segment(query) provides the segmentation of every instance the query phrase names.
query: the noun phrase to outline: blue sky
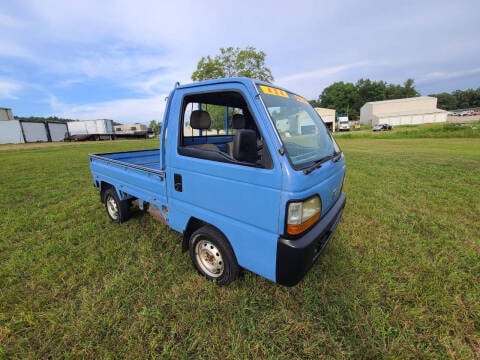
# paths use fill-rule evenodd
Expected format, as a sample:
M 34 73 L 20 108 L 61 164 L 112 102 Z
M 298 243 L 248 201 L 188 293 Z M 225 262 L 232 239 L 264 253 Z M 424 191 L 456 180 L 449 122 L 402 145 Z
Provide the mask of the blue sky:
M 79 119 L 109 118 L 122 123 L 162 120 L 165 98 L 175 82 L 187 83 L 201 56 L 216 55 L 220 47 L 237 46 L 242 48 L 250 45 L 267 52 L 266 65 L 271 68 L 276 84 L 315 100 L 324 88 L 336 81 L 355 82 L 361 77 L 401 84 L 408 78 L 414 78 L 417 90 L 423 95 L 446 91 L 480 87 L 480 0 L 434 1 L 354 1 L 328 0 L 264 1 L 260 0 L 226 1 L 209 0 L 199 1 L 94 0 L 66 1 L 53 0 L 7 1 L 0 1 L 0 107 L 10 107 L 16 116 L 55 116 Z

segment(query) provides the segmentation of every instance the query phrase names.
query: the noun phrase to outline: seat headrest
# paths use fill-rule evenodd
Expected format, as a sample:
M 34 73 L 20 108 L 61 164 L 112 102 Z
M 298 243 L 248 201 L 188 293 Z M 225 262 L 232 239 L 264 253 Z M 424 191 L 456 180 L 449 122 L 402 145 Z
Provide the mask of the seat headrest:
M 210 116 L 208 112 L 203 110 L 195 110 L 191 112 L 190 121 L 190 126 L 194 129 L 202 130 L 209 129 L 211 125 L 211 120 Z
M 232 117 L 232 123 L 231 127 L 234 129 L 244 129 L 246 125 L 245 119 L 243 115 L 241 114 L 234 114 Z

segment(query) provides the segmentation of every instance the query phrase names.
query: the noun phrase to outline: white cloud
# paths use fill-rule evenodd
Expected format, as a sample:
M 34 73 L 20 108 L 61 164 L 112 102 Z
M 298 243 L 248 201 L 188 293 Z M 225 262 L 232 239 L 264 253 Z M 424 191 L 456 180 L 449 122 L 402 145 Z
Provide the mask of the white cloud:
M 447 72 L 441 71 L 431 72 L 426 74 L 418 80 L 419 83 L 431 81 L 441 80 L 454 79 L 461 78 L 474 75 L 480 75 L 480 67 L 462 70 L 460 71 L 455 71 Z
M 311 98 L 316 98 L 319 94 L 320 89 L 329 85 L 334 82 L 339 81 L 345 78 L 347 72 L 353 69 L 358 69 L 369 65 L 368 61 L 361 61 L 359 62 L 342 64 L 335 66 L 317 69 L 310 71 L 299 73 L 297 73 L 275 79 L 277 84 L 297 92 L 301 92 L 301 95 Z
M 0 99 L 17 99 L 18 97 L 18 93 L 24 88 L 24 84 L 14 80 L 4 79 L 0 79 Z
M 103 102 L 78 105 L 61 103 L 55 96 L 50 96 L 50 104 L 55 115 L 60 117 L 85 120 L 94 119 L 112 119 L 118 122 L 127 123 L 141 122 L 148 124 L 150 120 L 155 120 L 160 121 L 162 120 L 166 102 L 165 99 L 167 95 L 159 95 L 148 98 L 116 100 Z
M 277 79 L 278 82 L 286 83 L 309 79 L 319 79 L 330 78 L 350 69 L 355 68 L 366 66 L 368 65 L 368 62 L 364 61 L 362 62 L 358 62 L 347 64 L 343 64 L 331 67 L 323 68 L 301 73 L 294 74 L 282 77 Z

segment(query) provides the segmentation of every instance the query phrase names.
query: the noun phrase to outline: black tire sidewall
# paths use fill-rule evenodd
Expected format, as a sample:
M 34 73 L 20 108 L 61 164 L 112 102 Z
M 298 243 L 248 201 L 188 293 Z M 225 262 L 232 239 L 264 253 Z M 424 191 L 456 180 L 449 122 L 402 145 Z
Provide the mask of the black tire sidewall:
M 105 191 L 104 197 L 105 203 L 105 207 L 108 217 L 113 221 L 119 223 L 121 223 L 125 221 L 129 218 L 129 206 L 127 201 L 120 201 L 116 192 L 114 188 L 110 188 Z M 116 219 L 112 217 L 109 211 L 108 210 L 108 200 L 110 197 L 116 202 L 118 211 L 118 216 Z

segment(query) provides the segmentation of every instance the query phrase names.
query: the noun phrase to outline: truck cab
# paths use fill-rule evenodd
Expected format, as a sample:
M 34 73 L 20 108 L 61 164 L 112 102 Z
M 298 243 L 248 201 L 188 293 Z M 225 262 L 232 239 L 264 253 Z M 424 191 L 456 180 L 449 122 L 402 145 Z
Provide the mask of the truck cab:
M 284 285 L 294 285 L 299 282 L 318 257 L 330 239 L 341 218 L 346 199 L 343 189 L 345 174 L 345 160 L 342 152 L 316 112 L 303 97 L 272 85 L 246 78 L 233 78 L 213 80 L 175 87 L 169 95 L 164 116 L 159 150 L 95 155 L 89 156 L 94 184 L 101 192 L 101 197 L 112 220 L 121 221 L 128 219 L 128 205 L 135 199 L 141 208 L 154 208 L 161 219 L 173 229 L 184 234 L 182 248 L 189 251 L 194 266 L 202 275 L 224 286 L 234 280 L 242 268 Z

